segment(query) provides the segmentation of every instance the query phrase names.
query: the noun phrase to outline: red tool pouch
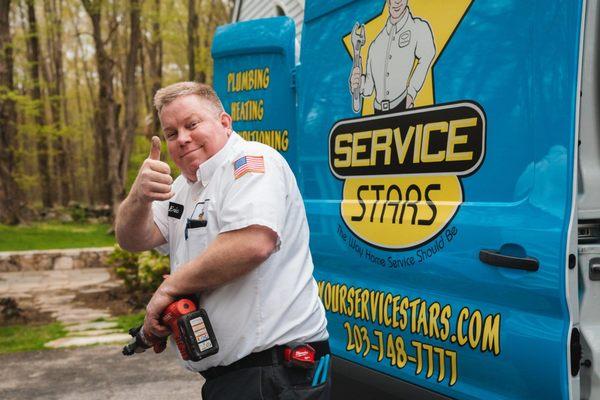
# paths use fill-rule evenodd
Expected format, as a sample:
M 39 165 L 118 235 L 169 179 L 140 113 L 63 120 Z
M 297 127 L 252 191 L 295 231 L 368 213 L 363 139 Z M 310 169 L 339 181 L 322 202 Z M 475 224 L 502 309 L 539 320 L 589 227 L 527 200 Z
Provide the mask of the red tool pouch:
M 312 367 L 315 363 L 315 354 L 316 352 L 314 348 L 307 344 L 303 344 L 297 346 L 293 348 L 287 347 L 284 348 L 284 359 L 286 366 L 291 367 L 295 367 L 308 368 Z

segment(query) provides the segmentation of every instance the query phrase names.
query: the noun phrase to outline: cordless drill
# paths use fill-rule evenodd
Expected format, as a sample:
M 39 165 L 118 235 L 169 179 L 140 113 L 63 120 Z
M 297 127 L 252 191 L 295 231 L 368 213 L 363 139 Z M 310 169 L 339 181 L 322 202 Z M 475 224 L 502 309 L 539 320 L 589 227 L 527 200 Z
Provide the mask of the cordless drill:
M 218 352 L 218 344 L 205 310 L 197 308 L 194 302 L 186 297 L 172 303 L 166 308 L 161 317 L 161 322 L 169 327 L 183 360 L 198 361 Z M 152 347 L 156 353 L 162 352 L 166 346 L 166 337 L 160 337 L 144 332 L 143 325 L 136 328 L 129 329 L 129 333 L 134 339 L 123 348 L 123 354 L 127 356 L 143 352 Z

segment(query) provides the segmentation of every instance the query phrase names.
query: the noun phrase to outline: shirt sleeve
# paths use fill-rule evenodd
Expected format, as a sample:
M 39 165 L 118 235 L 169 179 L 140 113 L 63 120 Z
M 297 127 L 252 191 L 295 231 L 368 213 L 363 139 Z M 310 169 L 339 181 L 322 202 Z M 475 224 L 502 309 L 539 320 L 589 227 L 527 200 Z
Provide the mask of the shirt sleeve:
M 167 218 L 168 214 L 168 201 L 155 201 L 152 203 L 152 207 L 153 219 L 155 224 L 158 228 L 165 239 L 167 243 L 164 244 L 155 248 L 158 251 L 163 254 L 169 254 L 169 237 L 168 222 Z
M 374 56 L 372 54 L 372 44 L 369 49 L 368 54 L 366 68 L 366 74 L 361 76 L 361 91 L 362 95 L 366 97 L 372 94 L 375 86 L 373 74 L 372 69 L 372 60 Z
M 413 73 L 407 88 L 407 92 L 414 100 L 418 92 L 422 87 L 436 52 L 432 31 L 428 23 L 421 20 L 416 20 L 417 25 L 417 34 L 415 40 L 417 40 L 415 51 L 415 55 L 418 60 L 417 65 Z
M 253 225 L 259 225 L 267 227 L 275 232 L 278 236 L 278 246 L 280 245 L 285 216 L 285 209 L 287 196 L 286 189 L 286 176 L 283 163 L 272 156 L 263 155 L 264 167 L 264 172 L 260 172 L 260 167 L 253 167 L 257 171 L 251 170 L 236 178 L 234 165 L 235 161 L 229 165 L 225 173 L 230 176 L 224 189 L 223 198 L 219 212 L 220 218 L 220 233 L 244 228 Z M 250 153 L 248 157 L 254 157 Z

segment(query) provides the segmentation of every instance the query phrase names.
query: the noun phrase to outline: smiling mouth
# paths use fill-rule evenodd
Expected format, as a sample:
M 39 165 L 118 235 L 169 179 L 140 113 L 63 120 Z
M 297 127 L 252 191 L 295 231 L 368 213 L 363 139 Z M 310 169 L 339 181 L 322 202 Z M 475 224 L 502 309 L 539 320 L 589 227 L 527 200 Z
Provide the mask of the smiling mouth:
M 188 151 L 183 154 L 182 154 L 180 158 L 182 158 L 188 155 L 189 154 L 201 149 L 202 147 L 203 149 L 203 146 L 199 146 L 201 147 L 198 147 L 194 149 Z

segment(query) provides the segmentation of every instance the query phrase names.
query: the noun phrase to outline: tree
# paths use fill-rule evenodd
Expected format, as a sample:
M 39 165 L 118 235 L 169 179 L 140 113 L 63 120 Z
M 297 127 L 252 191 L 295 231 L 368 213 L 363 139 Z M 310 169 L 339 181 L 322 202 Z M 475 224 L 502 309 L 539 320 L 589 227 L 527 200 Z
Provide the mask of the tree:
M 47 80 L 49 88 L 49 93 L 50 107 L 52 118 L 52 125 L 55 136 L 53 143 L 54 151 L 56 155 L 55 170 L 56 181 L 59 185 L 59 197 L 62 205 L 67 205 L 71 198 L 71 192 L 69 183 L 71 175 L 69 159 L 69 141 L 63 131 L 63 113 L 65 90 L 63 60 L 63 46 L 61 17 L 62 11 L 62 0 L 44 1 L 44 7 L 48 29 L 47 40 L 49 52 L 47 74 Z
M 198 77 L 196 74 L 196 56 L 195 56 L 199 42 L 198 35 L 198 22 L 199 24 L 198 14 L 196 8 L 196 0 L 188 0 L 188 17 L 187 32 L 188 42 L 187 46 L 188 62 L 188 78 L 191 82 L 197 80 L 204 83 L 204 77 Z
M 151 98 L 153 98 L 155 94 L 162 86 L 163 64 L 163 41 L 161 33 L 160 12 L 161 4 L 161 0 L 155 0 L 154 3 L 155 14 L 152 20 L 152 29 L 151 40 L 148 46 L 148 50 L 150 63 L 151 91 Z M 160 121 L 156 110 L 151 105 L 152 119 L 152 135 L 157 134 L 160 130 Z
M 136 130 L 138 126 L 138 117 L 136 72 L 138 57 L 141 46 L 141 39 L 140 16 L 141 10 L 139 0 L 130 0 L 130 24 L 129 45 L 127 57 L 124 88 L 125 110 L 125 122 L 124 131 L 121 136 L 120 151 L 119 185 L 115 190 L 119 190 L 119 203 L 125 195 L 125 185 L 133 141 Z
M 125 68 L 123 89 L 125 105 L 125 120 L 122 128 L 119 121 L 121 106 L 117 99 L 114 82 L 116 60 L 110 57 L 106 49 L 102 31 L 102 0 L 82 0 L 83 5 L 91 20 L 93 28 L 93 36 L 96 53 L 96 64 L 99 78 L 98 105 L 95 120 L 95 127 L 97 135 L 103 139 L 98 144 L 102 147 L 101 155 L 106 162 L 106 175 L 108 179 L 107 191 L 108 195 L 107 202 L 110 206 L 114 216 L 121 201 L 125 194 L 125 184 L 133 139 L 137 125 L 137 103 L 136 74 L 138 55 L 141 42 L 140 17 L 140 5 L 139 0 L 129 0 L 130 27 L 129 44 Z M 114 53 L 118 45 L 114 27 L 109 39 L 113 41 L 112 49 Z M 116 27 L 116 10 L 113 6 L 112 14 L 114 22 L 111 26 Z
M 0 0 L 0 157 L 1 161 L 0 166 L 0 219 L 3 223 L 12 224 L 18 224 L 22 219 L 23 195 L 13 175 L 16 161 L 14 144 L 17 133 L 16 126 L 16 109 L 14 97 L 14 64 L 12 39 L 10 29 L 10 18 L 11 0 Z
M 102 35 L 102 0 L 82 0 L 83 5 L 92 23 L 96 65 L 98 76 L 98 86 L 97 107 L 94 114 L 96 149 L 96 181 L 99 186 L 98 196 L 107 204 L 113 205 L 118 196 L 114 190 L 118 183 L 119 162 L 114 151 L 109 151 L 110 148 L 115 149 L 117 144 L 118 120 L 118 105 L 115 99 L 113 80 L 114 76 L 113 61 L 109 58 Z
M 36 137 L 38 168 L 42 202 L 44 207 L 51 207 L 53 203 L 52 192 L 53 194 L 48 149 L 48 138 L 45 129 L 46 125 L 46 121 L 41 89 L 40 66 L 41 55 L 39 43 L 39 34 L 37 21 L 34 4 L 34 0 L 27 0 L 28 40 L 27 39 L 28 55 L 28 59 L 30 70 L 30 76 L 32 85 L 31 94 L 35 109 Z

